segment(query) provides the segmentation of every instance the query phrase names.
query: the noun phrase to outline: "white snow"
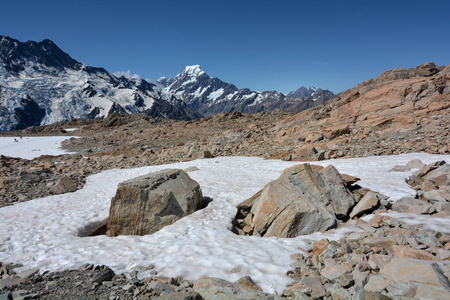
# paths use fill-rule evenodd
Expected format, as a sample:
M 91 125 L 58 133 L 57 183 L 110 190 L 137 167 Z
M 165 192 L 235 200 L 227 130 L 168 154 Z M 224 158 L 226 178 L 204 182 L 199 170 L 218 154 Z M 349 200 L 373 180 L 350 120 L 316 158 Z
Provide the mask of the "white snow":
M 212 101 L 216 101 L 216 99 L 220 97 L 224 92 L 224 90 L 225 89 L 221 88 L 215 91 L 210 93 L 207 98 Z
M 201 66 L 199 65 L 194 65 L 190 66 L 186 66 L 184 70 L 181 74 L 185 73 L 189 75 L 189 76 L 193 76 L 196 77 L 204 73 L 205 73 L 201 68 Z
M 64 136 L 49 136 L 47 137 L 23 137 L 21 140 L 20 137 L 0 137 L 0 155 L 8 156 L 13 157 L 19 157 L 27 159 L 32 159 L 39 156 L 44 155 L 55 155 L 66 154 L 71 153 L 61 149 L 61 142 L 72 137 Z M 13 141 L 16 139 L 18 142 Z
M 161 276 L 182 276 L 188 279 L 196 279 L 202 276 L 212 276 L 234 281 L 246 275 L 251 276 L 264 291 L 281 293 L 291 279 L 285 275 L 290 268 L 292 254 L 302 252 L 298 248 L 309 250 L 311 246 L 304 241 L 325 238 L 338 239 L 356 228 L 344 227 L 329 235 L 319 233 L 290 239 L 247 237 L 235 235 L 229 229 L 236 210 L 235 206 L 254 194 L 268 182 L 277 178 L 285 168 L 299 163 L 248 157 L 222 157 L 173 164 L 121 170 L 110 170 L 88 177 L 85 187 L 77 192 L 36 199 L 0 209 L 0 261 L 24 264 L 18 271 L 36 267 L 46 270 L 54 271 L 78 267 L 86 262 L 108 265 L 116 272 L 128 272 L 138 269 L 140 277 L 150 276 L 145 268 L 153 264 Z M 151 235 L 109 237 L 105 236 L 83 237 L 105 222 L 108 216 L 110 200 L 114 195 L 119 182 L 165 168 L 185 168 L 195 166 L 201 169 L 188 174 L 199 183 L 205 195 L 214 199 L 207 207 Z M 413 193 L 403 179 L 413 172 L 387 172 L 393 167 L 417 158 L 427 163 L 439 160 L 449 160 L 450 156 L 417 153 L 394 156 L 341 159 L 313 163 L 321 165 L 333 164 L 340 172 L 360 177 L 362 186 L 371 188 L 395 199 Z M 449 229 L 450 219 L 442 219 Z

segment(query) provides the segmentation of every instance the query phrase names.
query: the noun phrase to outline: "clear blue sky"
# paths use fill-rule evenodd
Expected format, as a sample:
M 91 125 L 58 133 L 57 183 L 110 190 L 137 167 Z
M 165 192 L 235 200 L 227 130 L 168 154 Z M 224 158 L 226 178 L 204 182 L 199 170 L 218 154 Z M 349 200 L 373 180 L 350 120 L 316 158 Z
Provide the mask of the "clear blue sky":
M 51 39 L 63 50 L 85 65 L 103 67 L 111 72 L 126 71 L 155 80 L 162 76 L 171 77 L 182 71 L 186 65 L 200 64 L 208 74 L 234 84 L 240 88 L 249 88 L 253 90 L 274 90 L 288 92 L 304 85 L 326 88 L 339 93 L 388 69 L 402 67 L 414 67 L 424 62 L 433 61 L 439 65 L 450 64 L 450 0 L 423 1 L 307 0 L 282 0 L 172 1 L 129 0 L 125 1 L 71 0 L 27 1 L 5 1 L 1 4 L 0 33 L 22 41 Z

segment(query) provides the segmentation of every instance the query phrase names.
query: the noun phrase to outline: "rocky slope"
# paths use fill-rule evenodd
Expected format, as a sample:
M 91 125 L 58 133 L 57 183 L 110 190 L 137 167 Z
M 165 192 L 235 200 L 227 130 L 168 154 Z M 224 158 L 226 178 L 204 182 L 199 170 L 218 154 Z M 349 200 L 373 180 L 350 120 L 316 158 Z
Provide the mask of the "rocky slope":
M 164 87 L 166 91 L 173 93 L 184 101 L 191 107 L 197 110 L 204 115 L 208 116 L 224 112 L 232 112 L 237 111 L 245 113 L 254 113 L 279 109 L 291 112 L 298 112 L 313 107 L 317 106 L 333 98 L 334 94 L 330 91 L 326 90 L 304 87 L 292 92 L 287 97 L 285 94 L 274 91 L 270 91 L 258 92 L 247 89 L 239 89 L 234 85 L 223 81 L 215 77 L 211 77 L 198 65 L 188 66 L 179 74 L 172 78 L 161 77 L 157 82 Z
M 5 36 L 0 36 L 0 131 L 22 129 L 30 126 L 41 125 L 70 120 L 76 118 L 103 118 L 114 112 L 126 114 L 142 112 L 151 116 L 187 120 L 202 117 L 197 111 L 191 109 L 183 102 L 172 95 L 161 90 L 154 85 L 144 80 L 114 76 L 104 69 L 86 66 L 75 60 L 49 40 L 39 42 L 29 41 L 24 43 Z
M 433 63 L 427 63 L 414 68 L 395 69 L 384 72 L 377 78 L 366 81 L 349 90 L 342 93 L 337 97 L 321 106 L 305 111 L 281 121 L 274 130 L 276 134 L 276 141 L 281 144 L 291 144 L 293 149 L 279 156 L 294 159 L 325 159 L 337 157 L 375 155 L 425 151 L 432 153 L 449 153 L 450 95 L 450 66 L 437 66 Z

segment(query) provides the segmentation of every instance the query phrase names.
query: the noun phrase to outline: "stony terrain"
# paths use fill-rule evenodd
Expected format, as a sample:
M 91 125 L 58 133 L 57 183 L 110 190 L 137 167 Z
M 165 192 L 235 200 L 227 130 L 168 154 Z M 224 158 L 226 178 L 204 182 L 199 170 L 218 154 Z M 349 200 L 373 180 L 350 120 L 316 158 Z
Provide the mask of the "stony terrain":
M 83 138 L 67 140 L 63 145 L 65 149 L 81 153 L 58 156 L 43 156 L 30 160 L 0 156 L 0 207 L 46 195 L 62 193 L 81 188 L 89 175 L 111 168 L 126 168 L 226 155 L 247 155 L 290 160 L 311 160 L 418 152 L 446 154 L 450 152 L 449 138 L 450 110 L 450 68 L 428 63 L 415 68 L 390 70 L 345 92 L 323 105 L 295 115 L 280 110 L 255 114 L 227 113 L 191 121 L 178 121 L 154 118 L 141 114 L 127 116 L 114 114 L 103 120 L 78 120 L 0 134 L 6 136 L 75 135 Z M 234 284 L 209 277 L 193 282 L 177 278 L 154 277 L 143 280 L 127 278 L 120 274 L 95 284 L 97 273 L 108 272 L 106 267 L 87 265 L 79 270 L 42 274 L 15 274 L 10 265 L 2 264 L 0 268 L 0 299 L 150 299 L 212 299 L 211 293 L 221 293 L 225 299 L 276 299 L 280 297 L 292 299 L 420 299 L 432 295 L 431 299 L 450 299 L 450 235 L 420 228 L 381 214 L 389 210 L 427 215 L 431 217 L 449 217 L 450 190 L 447 175 L 431 180 L 421 180 L 424 176 L 444 164 L 438 163 L 407 180 L 417 191 L 416 198 L 405 198 L 392 207 L 385 201 L 374 204 L 357 200 L 369 206 L 339 221 L 340 226 L 355 226 L 361 230 L 338 242 L 324 240 L 310 243 L 311 249 L 303 251 L 293 257 L 292 271 L 287 273 L 296 281 L 281 295 L 264 295 L 247 277 Z M 369 211 L 377 214 L 370 220 L 360 219 Z M 72 132 L 66 132 L 66 128 L 78 128 Z M 397 166 L 401 170 L 413 166 Z

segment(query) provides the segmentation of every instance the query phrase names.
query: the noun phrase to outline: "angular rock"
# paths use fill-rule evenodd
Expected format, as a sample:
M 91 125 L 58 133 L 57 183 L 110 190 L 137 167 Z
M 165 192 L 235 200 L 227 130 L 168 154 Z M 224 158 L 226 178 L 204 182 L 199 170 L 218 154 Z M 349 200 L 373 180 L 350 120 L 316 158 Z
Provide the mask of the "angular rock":
M 424 185 L 428 180 L 432 185 L 439 186 L 450 185 L 450 166 L 444 161 L 440 161 L 427 165 L 412 174 L 412 179 L 415 185 Z M 428 188 L 424 190 L 429 190 Z
M 383 276 L 377 275 L 370 275 L 367 283 L 364 287 L 365 290 L 369 292 L 379 292 L 383 291 L 386 287 L 386 282 Z
M 437 260 L 435 256 L 434 256 L 428 252 L 427 251 L 414 249 L 410 247 L 406 246 L 395 245 L 394 247 L 393 245 L 393 256 L 396 257 L 410 258 L 422 260 Z
M 12 295 L 11 291 L 7 291 L 1 294 L 0 295 L 0 300 L 8 300 L 12 299 Z
M 344 274 L 346 273 L 350 273 L 351 272 L 351 268 L 349 266 L 345 265 L 334 265 L 332 266 L 323 268 L 320 272 L 322 276 L 330 280 L 333 280 L 338 278 Z
M 194 282 L 193 290 L 201 295 L 205 300 L 212 299 L 233 299 L 237 300 L 254 299 L 274 299 L 274 295 L 269 295 L 261 291 L 256 290 L 242 285 L 236 284 L 226 281 L 222 279 L 209 277 L 202 277 Z M 275 296 L 275 300 L 279 298 Z
M 262 289 L 254 282 L 250 276 L 247 276 L 243 277 L 236 282 L 234 283 L 237 285 L 244 286 L 244 287 L 260 291 L 262 291 Z
M 0 279 L 0 290 L 16 285 L 22 282 L 23 280 L 22 278 L 15 276 L 11 277 L 7 277 L 2 279 Z
M 360 241 L 360 244 L 365 246 L 372 247 L 376 247 L 386 250 L 384 251 L 388 251 L 392 250 L 392 246 L 395 245 L 395 241 L 390 237 L 380 237 L 370 236 Z
M 407 163 L 406 166 L 413 169 L 419 169 L 424 167 L 425 165 L 421 160 L 417 159 L 413 160 L 412 160 Z
M 411 213 L 420 214 L 424 214 L 429 213 L 429 211 L 432 206 L 430 203 L 409 197 L 404 197 L 396 201 L 392 206 L 392 210 L 399 212 Z
M 246 201 L 240 207 L 251 206 L 250 211 L 253 215 L 253 229 L 262 236 L 294 237 L 300 235 L 326 230 L 336 225 L 336 217 L 345 217 L 354 202 L 353 196 L 335 168 L 331 166 L 315 172 L 309 164 L 301 164 L 296 166 L 286 169 L 278 179 L 267 184 L 258 194 Z
M 376 193 L 369 191 L 363 197 L 357 204 L 353 209 L 351 213 L 350 214 L 350 218 L 358 217 L 364 214 L 365 213 L 372 211 L 374 209 L 379 205 L 381 197 Z
M 164 283 L 160 281 L 153 281 L 148 285 L 149 289 L 153 290 L 158 295 L 170 293 L 175 291 L 174 287 L 168 284 Z
M 110 281 L 115 275 L 114 271 L 109 268 L 110 267 L 106 267 L 98 273 L 93 277 L 92 282 L 95 283 L 100 284 L 105 281 Z
M 202 200 L 202 192 L 198 183 L 190 178 L 185 171 L 174 169 L 168 169 L 152 173 L 123 182 L 119 184 L 116 194 L 111 201 L 110 214 L 107 226 L 107 233 L 110 236 L 125 235 L 143 235 L 153 233 L 183 217 L 192 213 L 201 208 Z
M 450 291 L 441 282 L 439 276 L 433 268 L 433 262 L 428 261 L 404 258 L 398 258 L 394 257 L 390 262 L 381 268 L 380 273 L 385 279 L 387 284 L 387 288 L 394 297 L 404 296 L 408 296 L 412 298 L 423 299 L 450 299 Z M 445 264 L 437 263 L 439 269 L 447 276 L 449 276 L 450 270 L 450 266 Z
M 54 194 L 61 194 L 71 192 L 73 192 L 77 190 L 78 184 L 77 182 L 68 176 L 62 176 L 57 182 L 51 189 Z
M 170 292 L 154 299 L 163 300 L 202 300 L 204 299 L 199 293 L 195 292 Z
M 328 239 L 323 239 L 314 243 L 313 247 L 312 252 L 314 255 L 321 255 L 328 247 L 330 243 Z

